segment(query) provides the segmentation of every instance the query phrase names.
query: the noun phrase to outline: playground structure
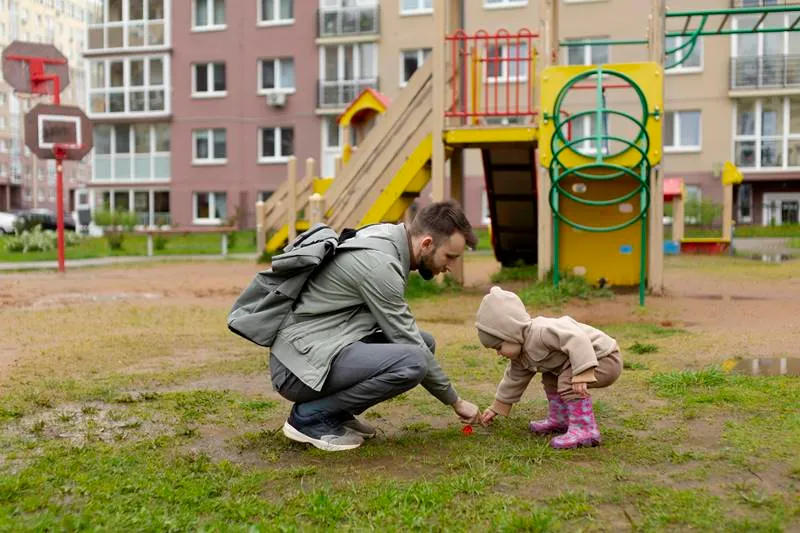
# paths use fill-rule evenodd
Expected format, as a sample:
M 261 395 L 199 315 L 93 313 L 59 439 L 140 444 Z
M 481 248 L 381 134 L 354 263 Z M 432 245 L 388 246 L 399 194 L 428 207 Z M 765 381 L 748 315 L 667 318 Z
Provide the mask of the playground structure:
M 315 222 L 324 221 L 338 230 L 381 221 L 400 222 L 407 208 L 430 182 L 434 202 L 449 196 L 463 203 L 464 149 L 481 150 L 491 222 L 491 238 L 496 258 L 505 266 L 520 261 L 537 265 L 540 280 L 551 274 L 556 285 L 564 274 L 584 276 L 591 284 L 638 286 L 642 305 L 647 290 L 657 295 L 663 291 L 663 216 L 664 194 L 662 128 L 664 112 L 664 72 L 688 58 L 701 36 L 800 31 L 800 5 L 767 6 L 667 12 L 664 0 L 652 0 L 646 40 L 590 40 L 558 42 L 559 1 L 542 0 L 539 34 L 529 30 L 467 33 L 454 25 L 464 0 L 435 0 L 433 22 L 439 33 L 429 61 L 419 68 L 394 102 L 389 103 L 378 94 L 362 93 L 339 119 L 344 131 L 356 126 L 357 150 L 346 144 L 333 179 L 315 177 L 314 160 L 307 160 L 304 179 L 297 180 L 296 160 L 289 160 L 287 181 L 266 203 L 256 204 L 259 245 L 271 253 Z M 588 66 L 557 66 L 559 47 L 594 45 L 648 45 L 648 61 Z M 721 242 L 730 242 L 732 211 L 732 185 L 742 175 L 726 166 L 724 226 Z M 798 19 L 789 27 L 769 27 L 764 21 L 772 13 L 797 13 Z M 731 23 L 740 15 L 760 16 L 755 26 L 739 27 Z M 681 37 L 678 47 L 665 51 L 666 37 Z M 445 163 L 450 162 L 450 192 L 445 192 Z M 460 267 L 453 275 L 460 281 L 463 275 Z

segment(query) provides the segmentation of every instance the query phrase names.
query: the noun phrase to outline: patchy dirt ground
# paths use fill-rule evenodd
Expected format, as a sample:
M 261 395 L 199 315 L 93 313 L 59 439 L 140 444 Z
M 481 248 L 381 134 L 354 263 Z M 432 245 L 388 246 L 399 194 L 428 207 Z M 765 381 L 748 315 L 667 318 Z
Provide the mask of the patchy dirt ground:
M 762 264 L 755 261 L 695 257 L 667 259 L 664 296 L 648 296 L 645 310 L 637 308 L 635 294 L 620 294 L 614 300 L 571 303 L 560 311 L 599 326 L 633 320 L 644 320 L 687 329 L 698 334 L 709 362 L 737 355 L 765 357 L 787 355 L 800 345 L 800 260 L 780 265 Z M 247 262 L 170 263 L 125 267 L 77 269 L 61 274 L 46 272 L 0 275 L 0 309 L 30 309 L 79 308 L 84 304 L 142 302 L 208 306 L 221 309 L 229 307 L 254 274 L 265 267 Z M 433 309 L 425 302 L 414 303 L 414 309 L 422 323 L 470 325 L 476 305 L 470 298 L 469 303 L 457 309 Z M 475 291 L 485 290 L 491 285 L 490 277 L 500 267 L 488 254 L 467 257 L 465 265 L 465 284 Z M 5 377 L 12 363 L 26 354 L 7 344 L 0 344 L 0 380 Z

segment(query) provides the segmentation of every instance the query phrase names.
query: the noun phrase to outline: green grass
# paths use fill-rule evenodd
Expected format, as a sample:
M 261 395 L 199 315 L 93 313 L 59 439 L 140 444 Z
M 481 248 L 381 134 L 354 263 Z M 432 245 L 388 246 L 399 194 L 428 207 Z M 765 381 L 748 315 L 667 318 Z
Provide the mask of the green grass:
M 81 259 L 114 256 L 144 256 L 147 252 L 146 235 L 125 235 L 121 250 L 111 250 L 106 239 L 102 237 L 84 237 L 78 245 L 68 247 L 65 252 L 67 259 Z M 187 234 L 168 235 L 165 248 L 161 250 L 154 250 L 154 256 L 219 254 L 221 250 L 221 236 L 216 234 Z M 18 253 L 7 252 L 4 244 L 5 238 L 0 236 L 0 262 L 18 262 L 56 260 L 58 251 Z M 229 238 L 229 253 L 255 253 L 255 232 L 250 230 L 235 232 L 235 236 Z
M 792 238 L 790 241 L 789 246 L 794 249 L 800 249 L 800 238 Z
M 513 267 L 503 267 L 497 272 L 491 275 L 491 281 L 494 283 L 502 283 L 512 281 L 536 281 L 538 269 L 536 265 L 526 265 L 521 262 L 518 265 Z
M 588 283 L 584 278 L 576 276 L 562 276 L 558 286 L 553 285 L 552 279 L 548 279 L 529 286 L 520 291 L 519 296 L 526 305 L 540 307 L 557 307 L 574 298 L 584 300 L 589 300 L 599 298 L 611 298 L 615 295 L 610 289 L 596 287 Z
M 474 228 L 474 232 L 478 239 L 478 243 L 476 247 L 476 251 L 489 251 L 493 250 L 489 234 L 488 228 Z
M 449 275 L 445 275 L 442 282 L 435 279 L 426 281 L 417 272 L 412 272 L 409 276 L 405 294 L 407 299 L 412 300 L 426 298 L 440 295 L 457 293 L 461 291 L 461 287 Z
M 271 391 L 267 369 L 268 352 L 238 339 L 225 329 L 226 304 L 191 305 L 166 300 L 161 302 L 113 304 L 88 303 L 84 307 L 43 309 L 0 308 L 0 333 L 19 355 L 0 394 L 0 530 L 235 531 L 587 531 L 705 531 L 764 532 L 793 531 L 800 527 L 800 503 L 795 496 L 800 477 L 800 379 L 793 377 L 752 377 L 729 374 L 708 363 L 702 350 L 686 354 L 702 334 L 662 322 L 648 322 L 633 310 L 622 322 L 602 326 L 622 345 L 625 371 L 609 389 L 591 392 L 604 443 L 598 448 L 557 451 L 527 430 L 528 420 L 542 418 L 548 407 L 537 375 L 510 415 L 466 438 L 451 410 L 419 387 L 366 411 L 363 418 L 379 427 L 379 437 L 350 452 L 328 453 L 288 441 L 280 430 L 291 405 Z M 460 320 L 474 312 L 482 296 L 417 280 L 408 283 L 417 294 L 414 306 L 454 320 L 436 324 L 437 358 L 463 397 L 483 407 L 489 405 L 508 362 L 476 344 L 473 325 Z M 585 314 L 601 316 L 598 300 L 579 303 Z M 750 330 L 741 337 L 760 341 Z

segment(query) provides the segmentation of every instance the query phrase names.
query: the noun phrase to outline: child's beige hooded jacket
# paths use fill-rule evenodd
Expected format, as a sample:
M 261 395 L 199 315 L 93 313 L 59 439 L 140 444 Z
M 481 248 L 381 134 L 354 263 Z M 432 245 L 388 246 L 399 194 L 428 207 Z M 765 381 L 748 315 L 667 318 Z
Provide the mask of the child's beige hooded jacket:
M 485 296 L 477 312 L 476 323 L 477 329 L 503 340 L 522 345 L 522 351 L 519 357 L 511 360 L 497 389 L 494 410 L 501 414 L 508 414 L 512 405 L 518 402 L 536 372 L 548 372 L 559 374 L 571 366 L 574 382 L 595 382 L 593 369 L 598 366 L 598 360 L 619 349 L 615 339 L 597 329 L 565 316 L 559 318 L 531 317 L 517 294 L 493 286 L 489 294 Z

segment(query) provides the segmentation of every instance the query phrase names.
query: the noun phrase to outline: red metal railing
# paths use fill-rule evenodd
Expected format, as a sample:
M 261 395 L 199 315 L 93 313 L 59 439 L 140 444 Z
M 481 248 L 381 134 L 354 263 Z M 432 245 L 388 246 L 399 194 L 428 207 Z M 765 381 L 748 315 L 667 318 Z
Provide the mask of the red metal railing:
M 473 36 L 467 34 L 461 29 L 446 38 L 449 48 L 448 52 L 450 63 L 450 101 L 445 112 L 446 116 L 476 123 L 480 117 L 524 117 L 536 115 L 534 100 L 536 52 L 534 41 L 539 35 L 523 28 L 515 34 L 500 29 L 495 35 L 479 29 Z

